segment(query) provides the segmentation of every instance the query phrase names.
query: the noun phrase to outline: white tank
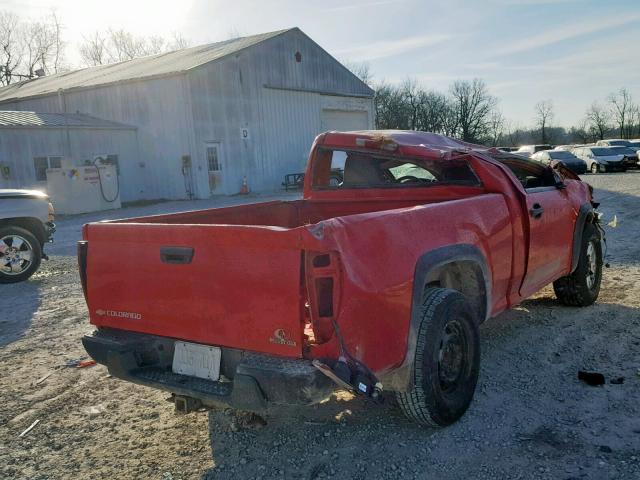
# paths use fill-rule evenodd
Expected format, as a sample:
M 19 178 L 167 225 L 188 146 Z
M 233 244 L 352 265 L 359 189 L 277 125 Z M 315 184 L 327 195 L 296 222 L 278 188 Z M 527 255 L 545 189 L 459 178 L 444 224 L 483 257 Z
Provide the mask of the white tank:
M 70 166 L 66 165 L 62 168 L 47 169 L 47 192 L 55 209 L 56 213 L 63 214 L 75 214 L 121 208 L 118 177 L 115 165 L 103 165 L 99 164 L 95 166 Z

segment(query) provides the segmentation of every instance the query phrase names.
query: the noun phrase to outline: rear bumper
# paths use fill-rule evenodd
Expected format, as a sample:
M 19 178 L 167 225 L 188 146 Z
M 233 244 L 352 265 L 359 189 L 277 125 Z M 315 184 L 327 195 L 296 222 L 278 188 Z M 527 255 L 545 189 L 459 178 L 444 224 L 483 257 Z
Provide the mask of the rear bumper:
M 213 381 L 172 373 L 172 365 L 175 339 L 111 329 L 102 329 L 83 337 L 82 341 L 86 350 L 95 361 L 106 366 L 110 374 L 117 378 L 199 400 L 206 406 L 228 406 L 243 410 L 262 412 L 274 405 L 310 405 L 318 402 L 330 395 L 335 388 L 333 383 L 307 360 L 279 357 L 226 348 L 222 348 L 221 373 L 227 381 Z

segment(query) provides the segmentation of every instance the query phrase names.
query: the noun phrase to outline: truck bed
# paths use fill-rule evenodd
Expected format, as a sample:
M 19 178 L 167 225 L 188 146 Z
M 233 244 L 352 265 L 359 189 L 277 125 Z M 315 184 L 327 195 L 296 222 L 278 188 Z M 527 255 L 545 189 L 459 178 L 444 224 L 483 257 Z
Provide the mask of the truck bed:
M 219 225 L 266 226 L 290 229 L 317 223 L 331 218 L 366 213 L 404 208 L 453 199 L 449 196 L 441 199 L 437 197 L 429 201 L 420 198 L 390 201 L 386 199 L 377 200 L 373 199 L 335 201 L 311 201 L 305 200 L 264 202 L 230 207 L 199 210 L 177 213 L 134 218 L 112 221 L 103 223 L 131 223 L 183 225 L 191 224 L 196 225 Z
M 442 198 L 435 188 L 432 196 L 419 198 L 309 201 L 305 200 L 271 202 L 87 224 L 82 235 L 87 242 L 85 288 L 91 323 L 97 326 L 158 335 L 194 342 L 297 358 L 304 356 L 309 333 L 304 324 L 309 320 L 309 293 L 305 271 L 312 268 L 304 262 L 320 251 L 344 252 L 349 264 L 343 266 L 349 271 L 366 260 L 351 250 L 354 239 L 349 240 L 361 222 L 377 224 L 368 240 L 384 250 L 388 229 L 406 228 L 409 240 L 411 230 L 422 227 L 408 225 L 445 200 L 448 206 L 457 203 L 449 190 Z M 415 266 L 414 248 L 407 245 L 404 257 Z M 408 303 L 402 310 L 403 322 L 408 319 Z M 438 219 L 449 207 L 437 207 Z M 471 205 L 474 201 L 468 197 L 458 201 Z M 413 213 L 414 207 L 423 213 Z M 364 282 L 358 288 L 368 288 Z
M 426 202 L 422 200 L 325 202 L 281 201 L 87 224 L 82 232 L 88 246 L 86 266 L 86 292 L 91 321 L 94 325 L 160 335 L 197 342 L 294 357 L 302 357 L 303 337 L 302 323 L 307 296 L 302 279 L 304 240 L 311 235 L 307 226 L 329 218 L 409 207 Z M 278 331 L 285 332 L 285 338 L 280 338 Z

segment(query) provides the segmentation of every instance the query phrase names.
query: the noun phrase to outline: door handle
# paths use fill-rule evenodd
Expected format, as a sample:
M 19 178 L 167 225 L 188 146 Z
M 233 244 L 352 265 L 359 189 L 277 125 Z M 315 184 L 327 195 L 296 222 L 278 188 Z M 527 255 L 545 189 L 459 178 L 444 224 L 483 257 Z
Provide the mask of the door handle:
M 529 211 L 532 217 L 535 218 L 540 218 L 543 212 L 544 212 L 544 208 L 539 204 L 535 203 Z
M 190 247 L 160 247 L 160 257 L 162 262 L 172 264 L 187 264 L 191 263 L 194 253 L 194 249 Z

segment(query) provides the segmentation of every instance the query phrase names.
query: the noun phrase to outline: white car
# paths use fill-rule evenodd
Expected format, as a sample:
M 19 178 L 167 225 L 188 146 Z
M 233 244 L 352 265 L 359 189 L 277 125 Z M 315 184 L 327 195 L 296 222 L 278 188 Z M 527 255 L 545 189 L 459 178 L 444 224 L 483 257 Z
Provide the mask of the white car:
M 519 147 L 514 153 L 525 155 L 529 157 L 535 153 L 540 152 L 538 151 L 548 150 L 552 148 L 550 145 L 544 144 L 539 144 L 537 145 L 524 145 Z
M 13 283 L 27 280 L 39 267 L 42 259 L 48 258 L 44 252 L 44 245 L 51 240 L 55 230 L 54 217 L 54 211 L 47 195 L 39 191 L 25 190 L 0 189 L 0 283 Z
M 572 150 L 572 153 L 587 163 L 587 170 L 593 173 L 613 171 L 626 171 L 627 167 L 624 162 L 624 155 L 615 154 L 612 150 L 606 147 L 588 146 L 577 147 Z

